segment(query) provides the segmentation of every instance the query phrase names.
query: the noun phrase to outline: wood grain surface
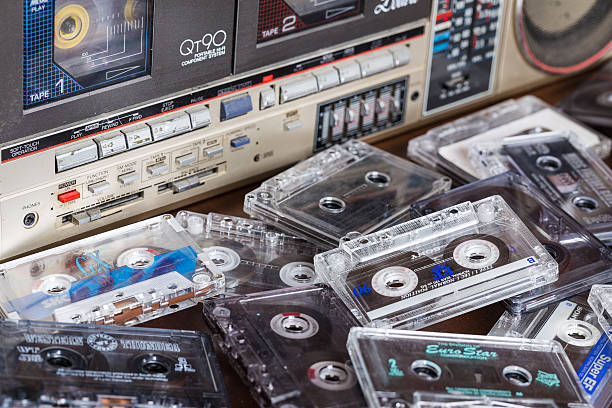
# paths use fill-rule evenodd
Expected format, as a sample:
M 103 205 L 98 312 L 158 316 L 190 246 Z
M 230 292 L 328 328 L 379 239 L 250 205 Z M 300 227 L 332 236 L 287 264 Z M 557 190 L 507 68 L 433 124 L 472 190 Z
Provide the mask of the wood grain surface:
M 499 304 L 494 304 L 454 318 L 427 328 L 428 331 L 434 331 L 486 335 L 505 309 Z M 203 213 L 214 212 L 245 217 L 249 217 L 242 211 L 244 195 L 253 189 L 259 184 L 253 184 L 219 196 L 196 203 L 185 208 L 186 210 Z M 210 332 L 203 320 L 200 305 L 162 318 L 148 322 L 142 326 L 172 329 L 189 329 Z M 232 407 L 251 408 L 257 407 L 248 390 L 231 368 L 225 355 L 218 352 L 219 359 L 228 391 Z M 577 77 L 566 79 L 532 91 L 531 93 L 554 105 L 571 92 L 584 76 L 584 74 Z M 411 131 L 391 139 L 380 142 L 375 145 L 400 157 L 406 157 L 406 149 L 409 140 L 424 133 L 431 127 L 438 126 L 444 122 L 439 122 L 432 125 Z M 612 160 L 610 156 L 606 161 L 608 165 L 612 165 Z M 456 117 L 446 118 L 446 121 L 455 119 Z

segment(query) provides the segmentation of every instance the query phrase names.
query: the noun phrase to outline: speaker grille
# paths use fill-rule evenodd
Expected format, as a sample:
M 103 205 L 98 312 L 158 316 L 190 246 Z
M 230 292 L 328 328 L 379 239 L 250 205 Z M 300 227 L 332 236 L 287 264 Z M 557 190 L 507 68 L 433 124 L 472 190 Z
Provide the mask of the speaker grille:
M 612 46 L 612 1 L 608 0 L 517 0 L 517 17 L 516 22 L 517 38 L 521 49 L 527 60 L 538 68 L 549 73 L 560 74 L 572 73 L 586 68 L 604 55 Z

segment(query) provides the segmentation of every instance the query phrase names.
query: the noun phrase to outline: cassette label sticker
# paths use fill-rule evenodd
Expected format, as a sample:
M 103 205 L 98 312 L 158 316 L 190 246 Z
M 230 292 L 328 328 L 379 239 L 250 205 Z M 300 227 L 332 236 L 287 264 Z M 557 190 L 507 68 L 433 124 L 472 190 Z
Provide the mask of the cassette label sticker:
M 151 51 L 153 8 L 153 0 L 50 0 L 46 1 L 24 0 L 24 76 L 23 80 L 24 94 L 24 109 L 30 108 L 149 74 L 151 66 Z
M 180 407 L 227 407 L 227 396 L 209 336 L 190 331 L 182 331 L 85 325 L 71 325 L 47 322 L 0 321 L 0 348 L 2 392 L 0 396 L 0 406 L 47 406 Z
M 364 0 L 259 0 L 259 7 L 257 42 L 260 43 L 284 36 L 296 33 L 310 28 L 357 15 L 362 14 Z

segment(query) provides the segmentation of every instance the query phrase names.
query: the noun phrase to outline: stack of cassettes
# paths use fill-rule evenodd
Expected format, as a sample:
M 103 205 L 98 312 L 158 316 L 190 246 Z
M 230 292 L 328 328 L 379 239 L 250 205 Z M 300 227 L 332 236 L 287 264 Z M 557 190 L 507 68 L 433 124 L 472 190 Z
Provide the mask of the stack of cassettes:
M 235 369 L 250 388 L 252 394 L 262 407 L 319 407 L 354 408 L 366 406 L 345 346 L 350 329 L 358 324 L 355 318 L 333 291 L 326 287 L 312 286 L 307 288 L 287 289 L 257 294 L 207 301 L 204 307 L 204 315 L 221 349 L 228 355 Z
M 224 275 L 170 215 L 163 215 L 19 259 L 1 265 L 0 307 L 7 317 L 19 319 L 55 321 L 59 322 L 133 325 L 195 305 L 200 300 L 223 292 L 225 286 Z
M 253 293 L 287 287 L 314 284 L 316 276 L 312 259 L 317 252 L 317 247 L 302 239 L 282 233 L 259 221 L 213 213 L 206 215 L 181 210 L 177 215 L 177 220 L 193 238 L 202 250 L 225 275 L 226 285 L 225 295 Z
M 450 179 L 359 141 L 350 141 L 330 148 L 264 182 L 260 187 L 246 195 L 244 210 L 249 214 L 273 225 L 284 231 L 303 237 L 324 248 L 334 248 L 343 239 L 369 233 L 397 222 L 407 215 L 409 204 L 450 188 Z
M 166 330 L 126 327 L 64 324 L 48 322 L 0 321 L 0 406 L 9 408 L 20 407 L 137 408 L 225 408 L 229 407 L 225 388 L 211 342 L 207 335 L 190 331 Z
M 452 401 L 456 395 L 464 395 L 488 398 L 476 398 L 476 407 L 482 401 L 495 401 L 500 403 L 486 406 L 522 407 L 529 406 L 541 407 L 588 408 L 590 405 L 570 362 L 559 343 L 552 341 L 464 335 L 369 328 L 353 328 L 350 332 L 347 345 L 360 383 L 371 408 L 409 407 L 415 400 L 417 390 L 421 407 L 458 407 L 467 406 L 461 397 L 455 399 L 454 403 L 446 405 L 435 405 L 436 400 L 440 402 Z M 450 394 L 445 398 L 434 394 Z
M 333 288 L 364 325 L 417 329 L 554 282 L 558 277 L 558 264 L 499 195 L 472 202 L 464 202 L 399 225 L 343 243 L 337 249 L 315 256 L 316 273 Z
M 602 160 L 589 150 L 580 146 L 578 134 L 567 132 L 549 132 L 509 137 L 496 142 L 474 144 L 468 154 L 473 166 L 480 177 L 486 177 L 510 170 L 517 171 L 528 177 L 558 206 L 570 214 L 582 224 L 604 241 L 612 241 L 612 171 Z
M 612 274 L 612 250 L 608 248 L 575 220 L 545 197 L 528 178 L 513 172 L 508 172 L 469 184 L 414 204 L 412 210 L 415 217 L 429 214 L 466 201 L 476 201 L 487 197 L 493 192 L 500 195 L 509 205 L 532 233 L 557 262 L 559 266 L 559 279 L 553 283 L 511 298 L 506 302 L 510 310 L 515 313 L 529 312 L 588 290 L 593 284 L 610 282 Z
M 608 408 L 612 403 L 612 372 L 610 368 L 612 359 L 612 343 L 599 327 L 597 316 L 587 303 L 586 296 L 582 295 L 551 305 L 533 312 L 520 315 L 514 315 L 508 312 L 504 313 L 488 335 L 495 336 L 517 337 L 541 340 L 554 340 L 561 344 L 575 369 L 591 404 L 597 408 Z
M 583 147 L 592 148 L 601 158 L 608 155 L 612 144 L 610 140 L 553 109 L 551 106 L 532 96 L 528 96 L 515 100 L 511 99 L 438 127 L 432 129 L 424 135 L 411 140 L 408 146 L 408 157 L 418 163 L 430 167 L 450 176 L 460 184 L 476 180 L 479 176 L 468 158 L 468 151 L 474 143 L 494 142 L 510 136 L 551 131 L 571 131 L 578 135 L 579 142 Z
M 596 313 L 601 326 L 607 335 L 612 339 L 612 285 L 594 285 L 592 288 L 588 298 L 588 302 Z

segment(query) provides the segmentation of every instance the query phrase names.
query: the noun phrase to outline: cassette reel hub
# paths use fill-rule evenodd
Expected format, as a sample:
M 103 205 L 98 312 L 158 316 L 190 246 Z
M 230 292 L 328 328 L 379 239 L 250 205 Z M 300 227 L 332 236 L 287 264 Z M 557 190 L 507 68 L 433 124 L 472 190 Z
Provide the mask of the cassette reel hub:
M 378 187 L 385 187 L 389 185 L 391 181 L 391 177 L 387 174 L 382 172 L 375 171 L 371 171 L 366 174 L 365 178 L 366 182 L 370 183 Z
M 560 339 L 566 343 L 581 347 L 591 347 L 597 343 L 601 335 L 601 331 L 591 324 L 585 321 L 577 320 L 569 320 L 562 323 L 560 326 L 557 334 Z
M 453 258 L 459 265 L 469 269 L 482 269 L 493 265 L 500 259 L 500 252 L 498 247 L 494 243 L 484 239 L 473 239 L 459 243 L 453 252 Z
M 523 368 L 519 366 L 512 365 L 510 366 L 506 366 L 502 371 L 504 378 L 511 383 L 515 385 L 525 387 L 529 386 L 532 382 L 532 376 L 530 372 Z
M 397 297 L 405 295 L 413 291 L 416 287 L 418 283 L 418 278 L 415 272 L 408 268 L 400 266 L 391 266 L 378 271 L 372 278 L 372 288 L 378 293 L 384 296 L 388 296 Z
M 317 321 L 309 315 L 300 313 L 282 313 L 273 317 L 270 322 L 270 326 L 275 333 L 283 337 L 290 339 L 306 339 L 315 336 L 319 330 L 319 325 Z
M 227 272 L 231 271 L 235 269 L 240 265 L 241 259 L 237 252 L 230 248 L 219 246 L 210 246 L 212 247 L 205 248 L 204 251 L 208 256 L 222 272 Z
M 416 360 L 411 365 L 411 371 L 419 377 L 428 381 L 434 381 L 439 380 L 442 374 L 442 370 L 439 365 L 431 361 L 427 360 Z
M 315 277 L 314 265 L 312 263 L 302 262 L 291 262 L 281 267 L 279 274 L 282 282 L 289 286 L 300 286 L 313 282 Z
M 338 198 L 334 197 L 323 197 L 319 202 L 319 206 L 322 210 L 327 212 L 337 214 L 335 213 L 340 213 L 344 211 L 346 207 L 346 203 L 342 200 Z
M 80 354 L 68 348 L 49 348 L 41 350 L 40 355 L 46 366 L 51 369 L 65 368 L 66 369 L 81 369 L 87 366 L 85 358 Z
M 161 253 L 153 249 L 147 248 L 133 248 L 128 250 L 127 250 L 120 254 L 117 259 L 117 266 L 120 267 L 127 266 L 134 269 L 145 269 L 149 267 L 154 264 L 155 260 L 155 256 Z
M 55 18 L 55 45 L 61 49 L 70 49 L 80 44 L 87 34 L 89 30 L 90 20 L 89 14 L 83 6 L 76 4 L 70 4 L 65 6 L 56 13 Z
M 42 292 L 51 295 L 59 295 L 64 293 L 70 289 L 71 285 L 76 279 L 71 276 L 63 274 L 52 274 L 41 279 L 36 282 L 33 286 L 33 292 Z
M 333 361 L 323 361 L 313 364 L 308 370 L 308 376 L 311 382 L 315 385 L 326 390 L 335 391 L 347 390 L 355 386 L 357 381 L 356 377 L 352 369 L 345 364 Z

